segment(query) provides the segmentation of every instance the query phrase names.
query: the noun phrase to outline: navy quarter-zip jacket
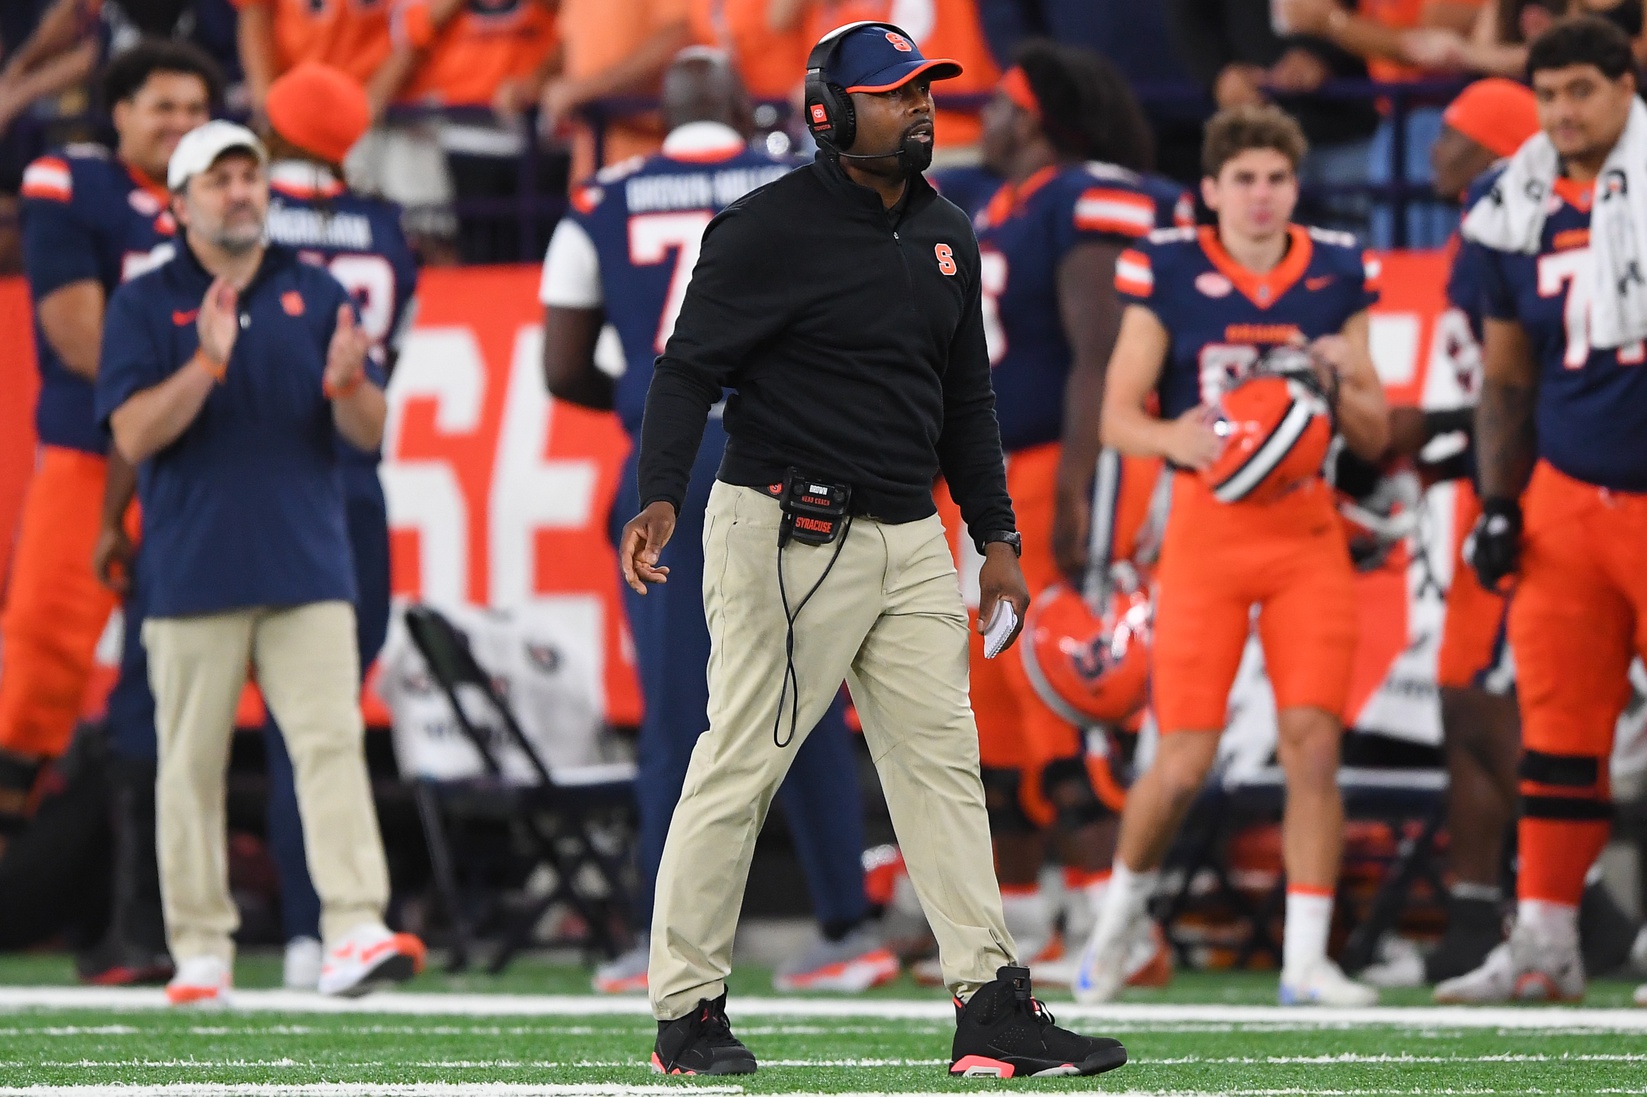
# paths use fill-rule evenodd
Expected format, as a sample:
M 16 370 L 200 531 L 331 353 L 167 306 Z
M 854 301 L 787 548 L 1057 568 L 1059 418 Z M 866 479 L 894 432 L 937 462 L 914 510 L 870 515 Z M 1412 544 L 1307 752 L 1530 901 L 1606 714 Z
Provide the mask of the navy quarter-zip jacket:
M 641 436 L 638 476 L 642 506 L 665 499 L 679 510 L 709 409 L 731 388 L 724 417 L 729 441 L 718 476 L 729 484 L 763 488 L 781 481 L 787 468 L 853 486 L 853 512 L 897 524 L 934 514 L 932 483 L 941 470 L 975 541 L 987 533 L 1014 531 L 983 326 L 977 244 L 966 215 L 915 174 L 899 204 L 888 211 L 877 193 L 850 180 L 834 159 L 820 153 L 814 161 L 745 196 L 710 222 L 677 321 L 650 383 Z

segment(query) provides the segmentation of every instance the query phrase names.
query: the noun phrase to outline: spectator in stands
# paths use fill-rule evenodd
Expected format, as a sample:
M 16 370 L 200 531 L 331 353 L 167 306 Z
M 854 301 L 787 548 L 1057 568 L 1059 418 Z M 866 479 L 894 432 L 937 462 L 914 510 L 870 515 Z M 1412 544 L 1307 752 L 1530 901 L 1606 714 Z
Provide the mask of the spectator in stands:
M 287 739 L 304 814 L 307 859 L 322 901 L 327 953 L 319 981 L 322 993 L 354 994 L 409 977 L 422 965 L 422 942 L 384 928 L 389 882 L 365 764 L 353 602 L 356 597 L 336 437 L 368 450 L 380 442 L 386 409 L 382 390 L 366 369 L 371 340 L 343 287 L 328 272 L 265 240 L 269 197 L 265 151 L 252 132 L 228 122 L 209 122 L 180 141 L 167 169 L 173 212 L 184 233 L 176 257 L 117 291 L 110 302 L 97 387 L 97 414 L 124 457 L 139 468 L 150 617 L 143 628 L 157 710 L 160 869 L 168 937 L 178 970 L 167 990 L 172 1003 L 222 1002 L 230 992 L 236 910 L 228 889 L 223 782 L 236 707 L 250 666 Z
M 771 0 L 775 19 L 794 9 L 808 10 L 807 37 L 814 41 L 830 30 L 845 23 L 862 20 L 893 22 L 907 31 L 924 54 L 954 59 L 962 66 L 962 75 L 944 82 L 940 96 L 975 96 L 980 100 L 992 93 L 1001 75 L 985 39 L 975 0 L 927 0 L 913 5 L 887 0 Z M 974 160 L 982 129 L 977 106 L 966 110 L 940 109 L 934 119 L 940 145 L 934 150 L 934 163 L 940 166 L 956 160 Z M 910 17 L 917 14 L 925 15 L 925 22 Z
M 304 61 L 318 62 L 339 68 L 364 84 L 390 54 L 389 15 L 392 0 L 355 0 L 318 4 L 311 0 L 231 0 L 238 11 L 238 47 L 252 115 L 261 119 L 272 80 Z
M 54 0 L 44 12 L 30 35 L 8 51 L 4 65 L 0 70 L 0 133 L 5 132 L 20 115 L 35 103 L 83 82 L 95 71 L 99 54 L 96 36 L 92 32 L 97 20 L 97 0 Z
M 1416 82 L 1442 75 L 1410 64 L 1403 48 L 1404 35 L 1413 30 L 1434 28 L 1461 34 L 1471 29 L 1483 0 L 1355 0 L 1277 0 L 1277 17 L 1293 33 L 1321 36 L 1366 60 L 1372 79 L 1389 83 Z M 1375 184 L 1404 183 L 1416 194 L 1429 194 L 1429 151 L 1442 126 L 1441 115 L 1447 97 L 1399 101 L 1379 124 L 1369 152 L 1368 180 Z M 1388 248 L 1399 242 L 1416 247 L 1439 247 L 1453 232 L 1457 215 L 1450 205 L 1427 200 L 1406 202 L 1404 233 L 1395 232 L 1394 209 L 1382 201 L 1373 207 L 1370 240 L 1374 246 Z M 1395 125 L 1403 125 L 1404 164 L 1395 164 Z
M 1618 24 L 1633 39 L 1638 60 L 1644 57 L 1642 0 L 1489 0 L 1480 9 L 1468 35 L 1440 27 L 1416 28 L 1403 34 L 1402 48 L 1408 62 L 1431 70 L 1478 73 L 1519 79 L 1524 77 L 1528 45 L 1564 15 L 1597 14 Z
M 570 131 L 573 141 L 572 182 L 581 181 L 598 166 L 657 151 L 663 138 L 662 123 L 655 112 L 616 118 L 605 124 L 597 155 L 595 130 L 586 122 L 573 120 L 577 113 L 593 101 L 612 96 L 656 96 L 663 73 L 678 51 L 691 42 L 688 0 L 561 0 L 559 28 L 564 48 L 563 61 L 558 75 L 547 83 L 541 97 L 541 123 L 547 133 Z
M 35 103 L 84 83 L 95 71 L 100 60 L 121 53 L 145 37 L 192 41 L 234 76 L 236 67 L 226 28 L 233 18 L 222 0 L 54 0 L 43 11 L 32 34 L 10 53 L 0 73 L 0 133 L 4 132 L 19 115 Z
M 1310 147 L 1298 173 L 1302 189 L 1365 183 L 1368 141 L 1378 121 L 1371 105 L 1359 100 L 1330 99 L 1313 94 L 1329 79 L 1365 78 L 1368 70 L 1358 58 L 1318 37 L 1277 35 L 1271 17 L 1271 0 L 1171 0 L 1171 25 L 1179 48 L 1192 74 L 1210 90 L 1219 109 L 1256 105 L 1271 99 L 1299 120 Z M 1341 197 L 1313 203 L 1299 214 L 1302 219 L 1353 230 L 1364 228 L 1365 204 L 1361 199 Z
M 454 198 L 509 198 L 519 185 L 518 161 L 526 146 L 517 122 L 519 107 L 535 98 L 556 61 L 555 4 L 550 0 L 513 0 L 506 4 L 476 0 L 395 0 L 389 56 L 368 81 L 368 94 L 379 114 L 387 104 L 440 109 L 461 115 L 384 121 L 350 155 L 350 181 L 357 189 L 381 194 L 408 207 L 409 228 L 421 241 L 428 260 L 433 239 L 456 240 L 460 256 L 468 262 L 496 262 L 523 258 L 516 223 L 493 218 L 458 221 L 450 207 Z
M 691 0 L 689 13 L 692 36 L 697 43 L 713 46 L 727 53 L 751 96 L 757 100 L 788 100 L 799 86 L 813 39 L 808 38 L 799 6 L 782 0 Z

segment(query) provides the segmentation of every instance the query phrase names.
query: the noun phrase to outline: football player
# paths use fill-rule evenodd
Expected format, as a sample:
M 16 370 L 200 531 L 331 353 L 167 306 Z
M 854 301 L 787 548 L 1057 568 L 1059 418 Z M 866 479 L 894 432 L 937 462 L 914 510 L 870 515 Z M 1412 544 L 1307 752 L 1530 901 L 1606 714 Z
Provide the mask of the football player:
M 1368 308 L 1376 299 L 1376 270 L 1349 236 L 1291 225 L 1305 140 L 1296 122 L 1276 107 L 1224 110 L 1207 125 L 1203 149 L 1203 198 L 1219 219 L 1216 228 L 1161 231 L 1117 260 L 1117 286 L 1129 302 L 1104 387 L 1103 441 L 1124 453 L 1165 458 L 1174 470 L 1173 498 L 1159 562 L 1153 678 L 1160 741 L 1154 763 L 1131 788 L 1123 814 L 1113 879 L 1074 986 L 1081 1001 L 1106 1001 L 1120 988 L 1128 943 L 1138 935 L 1167 845 L 1211 770 L 1254 612 L 1278 711 L 1278 757 L 1287 779 L 1282 852 L 1288 880 L 1280 998 L 1285 1004 L 1364 1005 L 1376 1001 L 1376 991 L 1347 979 L 1326 954 L 1342 842 L 1343 808 L 1335 777 L 1357 627 L 1352 567 L 1332 491 L 1319 472 L 1326 450 L 1325 404 L 1351 452 L 1376 460 L 1388 442 L 1387 408 L 1368 350 Z M 1308 366 L 1284 382 L 1268 371 L 1297 368 L 1306 348 Z
M 1516 808 L 1515 760 L 1519 749 L 1519 728 L 1513 695 L 1513 674 L 1503 633 L 1505 598 L 1484 588 L 1461 557 L 1466 532 L 1481 512 L 1473 480 L 1473 446 L 1437 466 L 1425 466 L 1430 475 L 1456 483 L 1454 562 L 1448 589 L 1437 673 L 1448 775 L 1448 864 L 1453 878 L 1447 896 L 1447 932 L 1424 960 L 1424 981 L 1434 984 L 1476 968 L 1502 939 L 1501 882 L 1504 869 L 1504 840 Z M 1442 133 L 1431 152 L 1435 192 L 1446 199 L 1463 196 L 1466 208 L 1491 185 L 1484 174 L 1494 162 L 1511 154 L 1538 129 L 1535 98 L 1526 86 L 1500 77 L 1472 83 L 1446 109 Z M 1470 431 L 1481 382 L 1480 343 L 1482 328 L 1481 249 L 1455 238 L 1446 290 L 1450 310 L 1437 321 L 1449 327 L 1450 363 L 1461 399 L 1457 406 L 1434 409 L 1391 408 L 1392 450 L 1417 458 L 1438 435 Z
M 1480 583 L 1490 591 L 1515 578 L 1507 629 L 1515 657 L 1522 732 L 1517 913 L 1512 935 L 1475 970 L 1436 987 L 1442 1001 L 1573 1000 L 1585 992 L 1577 910 L 1587 874 L 1609 837 L 1612 806 L 1608 768 L 1617 720 L 1629 698 L 1628 664 L 1647 649 L 1647 576 L 1639 552 L 1647 534 L 1647 331 L 1635 301 L 1642 293 L 1638 236 L 1618 225 L 1640 224 L 1640 169 L 1636 161 L 1612 166 L 1621 147 L 1647 138 L 1647 109 L 1639 103 L 1629 38 L 1605 20 L 1585 18 L 1560 23 L 1532 43 L 1527 61 L 1543 133 L 1526 142 L 1465 218 L 1465 237 L 1483 248 L 1484 379 L 1475 425 L 1482 507 L 1469 552 Z
M 89 566 L 98 533 L 109 443 L 95 420 L 92 394 L 107 298 L 119 284 L 171 258 L 175 228 L 164 180 L 170 155 L 183 135 L 206 120 L 221 79 L 215 64 L 193 47 L 177 43 L 144 42 L 119 55 L 104 72 L 104 89 L 118 139 L 113 154 L 99 146 L 73 144 L 29 164 L 22 181 L 24 262 L 35 313 L 35 340 L 40 378 L 35 420 L 40 450 L 25 500 L 0 628 L 6 660 L 0 679 L 0 845 L 27 821 L 36 776 L 44 763 L 63 754 L 79 714 L 97 642 L 116 603 Z M 140 758 L 115 767 L 121 803 L 132 807 L 132 832 L 141 845 L 145 818 L 152 818 L 154 770 Z M 124 982 L 137 975 L 162 977 L 169 971 L 160 937 L 150 932 L 146 957 L 110 958 L 107 970 L 91 973 Z M 152 863 L 152 823 L 146 840 Z
M 570 214 L 557 226 L 545 260 L 541 298 L 546 307 L 543 366 L 553 396 L 583 406 L 615 410 L 627 433 L 638 440 L 653 361 L 669 338 L 697 258 L 701 235 L 716 213 L 746 193 L 792 171 L 795 165 L 747 145 L 753 126 L 747 95 L 723 53 L 698 46 L 681 52 L 664 77 L 663 108 L 670 130 L 659 155 L 615 164 L 575 190 Z M 640 920 L 650 921 L 653 888 L 665 839 L 696 740 L 707 726 L 709 637 L 701 599 L 702 537 L 690 524 L 700 519 L 727 438 L 717 412 L 711 414 L 676 534 L 663 555 L 674 580 L 641 597 L 624 585 L 628 621 L 634 638 L 645 706 L 638 747 Z M 862 863 L 862 813 L 850 742 L 839 703 L 798 750 L 794 769 L 779 791 L 808 880 L 824 939 L 779 965 L 773 980 L 779 990 L 857 991 L 896 977 L 899 965 L 869 924 Z M 644 937 L 635 948 L 597 970 L 593 987 L 602 992 L 645 991 L 649 948 Z M 615 538 L 625 516 L 638 512 L 637 445 L 624 468 L 613 513 Z M 604 323 L 611 323 L 622 345 L 623 364 L 616 379 L 596 366 L 596 348 Z
M 984 318 L 1011 496 L 1026 540 L 1022 564 L 1034 597 L 1061 581 L 1079 595 L 1092 583 L 1094 603 L 1104 601 L 1110 563 L 1132 558 L 1160 471 L 1160 460 L 1099 453 L 1097 416 L 1105 369 L 1123 311 L 1114 284 L 1116 257 L 1155 228 L 1193 223 L 1193 202 L 1181 186 L 1142 174 L 1154 161 L 1148 125 L 1121 76 L 1099 54 L 1042 40 L 1024 44 L 983 111 L 983 166 L 1004 182 L 973 220 L 980 244 Z M 1052 911 L 1038 884 L 1048 838 L 1060 843 L 1067 889 L 1078 905 L 1074 922 L 1083 937 L 1091 923 L 1090 904 L 1107 881 L 1121 791 L 1104 756 L 1085 752 L 1084 732 L 1040 700 L 1022 658 L 985 659 L 982 637 L 973 632 L 971 673 L 985 787 L 1007 922 L 1024 956 L 1049 960 L 1058 954 Z M 1164 946 L 1149 954 L 1157 981 L 1166 974 Z M 1101 500 L 1096 543 L 1089 543 L 1095 494 Z

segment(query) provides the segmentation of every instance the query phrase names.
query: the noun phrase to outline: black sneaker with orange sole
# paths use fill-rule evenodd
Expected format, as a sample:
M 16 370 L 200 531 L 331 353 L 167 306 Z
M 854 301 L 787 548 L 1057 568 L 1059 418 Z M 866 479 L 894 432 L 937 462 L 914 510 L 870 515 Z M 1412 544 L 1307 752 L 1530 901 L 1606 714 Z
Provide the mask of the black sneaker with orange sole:
M 1057 1026 L 1051 1012 L 1032 993 L 1029 968 L 1005 965 L 999 969 L 995 980 L 980 987 L 964 1005 L 957 1000 L 957 1030 L 954 1039 L 950 1073 L 957 1076 L 1007 1078 L 1095 1075 L 1125 1065 L 1128 1055 L 1120 1042 L 1110 1038 L 1084 1036 Z
M 658 1032 L 651 1061 L 652 1069 L 659 1073 L 674 1075 L 726 1075 L 755 1073 L 757 1066 L 755 1057 L 732 1033 L 725 1011 L 727 995 L 723 992 L 718 998 L 700 1000 L 693 1012 L 674 1020 L 658 1022 Z

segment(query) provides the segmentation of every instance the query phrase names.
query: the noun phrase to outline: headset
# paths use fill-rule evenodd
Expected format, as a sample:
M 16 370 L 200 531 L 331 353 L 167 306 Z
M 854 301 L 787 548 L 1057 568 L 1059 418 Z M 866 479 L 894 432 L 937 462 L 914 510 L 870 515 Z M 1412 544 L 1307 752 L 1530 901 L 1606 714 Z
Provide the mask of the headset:
M 913 37 L 896 25 L 877 21 L 856 21 L 834 29 L 817 42 L 808 57 L 804 91 L 806 122 L 815 140 L 843 158 L 862 160 L 879 160 L 905 155 L 902 147 L 871 155 L 846 153 L 844 149 L 851 146 L 856 136 L 856 117 L 850 94 L 842 87 L 826 78 L 825 72 L 833 61 L 843 39 L 850 33 L 864 27 L 882 28 L 913 42 Z

